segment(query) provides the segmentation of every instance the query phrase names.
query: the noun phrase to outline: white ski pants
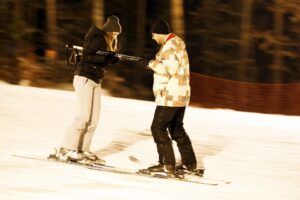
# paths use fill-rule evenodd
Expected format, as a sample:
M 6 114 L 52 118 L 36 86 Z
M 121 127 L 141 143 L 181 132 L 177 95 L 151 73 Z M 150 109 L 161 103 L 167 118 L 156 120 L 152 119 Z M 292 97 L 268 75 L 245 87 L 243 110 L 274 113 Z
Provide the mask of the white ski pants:
M 74 120 L 72 124 L 68 130 L 63 140 L 62 147 L 70 150 L 83 151 L 89 151 L 94 133 L 96 128 L 98 124 L 100 112 L 101 98 L 101 85 L 85 77 L 75 75 L 73 80 L 73 84 L 75 91 L 77 99 L 77 107 Z

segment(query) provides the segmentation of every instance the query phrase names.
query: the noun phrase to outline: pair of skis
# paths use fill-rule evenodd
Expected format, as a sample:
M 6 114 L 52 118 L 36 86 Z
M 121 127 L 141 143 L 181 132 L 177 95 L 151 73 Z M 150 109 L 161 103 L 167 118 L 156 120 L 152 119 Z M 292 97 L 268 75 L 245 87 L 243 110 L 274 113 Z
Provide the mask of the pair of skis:
M 141 57 L 132 56 L 123 54 L 116 53 L 115 56 L 119 58 L 121 60 L 134 61 L 138 61 L 142 59 Z M 66 49 L 72 51 L 77 51 L 79 55 L 82 55 L 83 47 L 74 45 L 71 47 L 70 48 L 67 44 L 66 47 Z M 96 54 L 101 55 L 107 55 L 111 53 L 112 52 L 106 51 L 97 51 Z
M 81 59 L 82 55 L 83 47 L 74 45 L 71 47 L 68 45 L 65 46 L 66 52 L 66 65 L 67 69 L 74 69 L 78 63 Z M 129 61 L 139 61 L 143 59 L 140 57 L 133 56 L 122 54 L 118 54 L 117 52 L 114 56 L 124 61 L 124 60 Z M 106 51 L 97 51 L 96 54 L 101 55 L 107 55 L 111 53 L 112 52 Z
M 82 166 L 89 169 L 97 171 L 100 171 L 112 173 L 124 174 L 140 176 L 148 177 L 153 178 L 161 178 L 186 182 L 215 186 L 222 184 L 229 184 L 230 182 L 231 181 L 215 179 L 200 176 L 195 174 L 189 173 L 183 171 L 177 175 L 173 175 L 171 176 L 165 173 L 153 172 L 154 173 L 146 171 L 148 170 L 142 169 L 137 171 L 132 169 L 122 168 L 104 164 L 92 164 L 94 163 L 86 164 L 81 164 L 77 162 L 67 161 L 62 161 L 54 159 L 49 159 L 46 157 L 34 155 L 17 154 L 13 154 L 12 156 L 20 158 L 35 160 L 42 161 L 56 162 L 75 165 Z

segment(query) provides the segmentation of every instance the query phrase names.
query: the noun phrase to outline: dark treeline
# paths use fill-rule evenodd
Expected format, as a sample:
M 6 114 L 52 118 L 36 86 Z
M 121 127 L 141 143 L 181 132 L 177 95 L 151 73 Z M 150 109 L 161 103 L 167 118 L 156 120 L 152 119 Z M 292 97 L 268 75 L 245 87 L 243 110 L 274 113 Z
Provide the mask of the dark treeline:
M 120 18 L 123 28 L 123 32 L 120 36 L 121 47 L 120 52 L 127 54 L 152 58 L 158 48 L 151 38 L 151 26 L 156 19 L 163 19 L 168 20 L 174 32 L 185 39 L 191 62 L 191 71 L 212 76 L 233 80 L 264 83 L 290 83 L 299 81 L 300 63 L 299 35 L 300 31 L 300 0 L 294 0 L 154 0 L 93 0 L 0 0 L 0 48 L 0 78 L 13 83 L 19 83 L 23 78 L 30 79 L 32 85 L 42 85 L 60 82 L 70 82 L 72 75 L 64 70 L 65 44 L 72 44 L 81 45 L 85 33 L 91 24 L 95 23 L 102 25 L 108 16 L 114 14 Z M 128 62 L 119 64 L 109 70 L 108 80 L 112 79 L 115 81 L 105 81 L 104 85 L 113 92 L 120 93 L 127 88 L 131 95 L 146 98 L 151 96 L 149 89 L 152 83 L 152 75 L 144 70 L 135 63 Z M 23 72 L 31 72 L 34 76 Z

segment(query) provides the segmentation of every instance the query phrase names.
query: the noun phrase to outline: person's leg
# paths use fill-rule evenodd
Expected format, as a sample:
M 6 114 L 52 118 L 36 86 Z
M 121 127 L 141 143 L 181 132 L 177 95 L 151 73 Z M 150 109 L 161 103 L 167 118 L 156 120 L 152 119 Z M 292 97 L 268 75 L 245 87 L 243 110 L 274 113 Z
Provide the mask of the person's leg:
M 184 165 L 192 170 L 192 168 L 196 168 L 197 167 L 197 163 L 194 151 L 192 145 L 191 141 L 185 130 L 183 126 L 183 120 L 185 112 L 185 107 L 179 107 L 173 119 L 170 124 L 169 129 L 170 134 L 172 139 L 176 141 L 179 151 L 181 155 L 182 162 Z
M 93 136 L 94 136 L 94 133 L 99 121 L 100 112 L 101 102 L 101 84 L 98 84 L 93 82 L 94 85 L 92 103 L 91 114 L 89 124 L 88 122 L 86 132 L 83 136 L 82 149 L 82 151 L 90 151 L 90 148 Z
M 157 146 L 157 150 L 159 155 L 159 161 L 161 164 L 175 166 L 175 157 L 172 145 L 172 141 L 169 136 L 168 133 L 167 128 L 175 113 L 176 112 L 176 108 L 171 107 L 157 106 L 155 112 L 153 121 L 151 127 L 151 131 L 155 142 Z
M 89 123 L 92 104 L 93 88 L 89 83 L 88 85 L 88 79 L 84 77 L 79 76 L 75 76 L 74 79 L 73 83 L 75 90 L 75 91 L 77 98 L 77 107 L 74 121 L 68 130 L 63 140 L 61 147 L 65 149 L 76 151 L 80 150 L 79 147 L 81 142 L 80 141 L 83 133 L 86 128 L 88 121 Z

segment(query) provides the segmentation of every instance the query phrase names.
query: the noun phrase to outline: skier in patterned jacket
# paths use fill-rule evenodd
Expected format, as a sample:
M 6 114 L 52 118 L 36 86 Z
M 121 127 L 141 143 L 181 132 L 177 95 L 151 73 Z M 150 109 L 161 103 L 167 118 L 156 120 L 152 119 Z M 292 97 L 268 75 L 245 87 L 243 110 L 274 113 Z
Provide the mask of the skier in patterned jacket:
M 192 171 L 197 168 L 197 163 L 194 151 L 190 139 L 183 126 L 183 120 L 186 107 L 189 103 L 190 97 L 189 70 L 189 60 L 184 41 L 173 33 L 170 33 L 170 29 L 168 23 L 165 21 L 159 21 L 154 24 L 152 28 L 152 37 L 161 47 L 154 58 L 149 62 L 148 66 L 154 73 L 154 77 L 153 90 L 157 106 L 155 112 L 153 121 L 151 127 L 151 131 L 156 144 L 159 157 L 159 164 L 152 166 L 147 169 L 152 172 L 161 172 L 174 173 L 176 161 L 172 144 L 172 140 L 176 141 L 181 156 L 182 164 L 186 169 Z

